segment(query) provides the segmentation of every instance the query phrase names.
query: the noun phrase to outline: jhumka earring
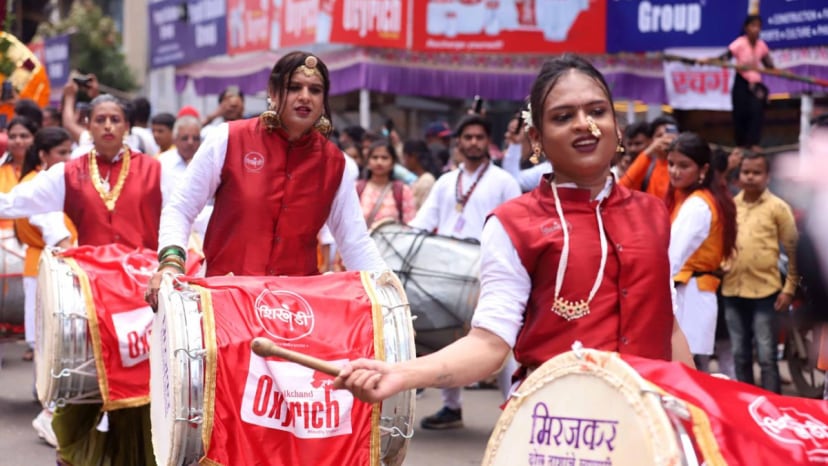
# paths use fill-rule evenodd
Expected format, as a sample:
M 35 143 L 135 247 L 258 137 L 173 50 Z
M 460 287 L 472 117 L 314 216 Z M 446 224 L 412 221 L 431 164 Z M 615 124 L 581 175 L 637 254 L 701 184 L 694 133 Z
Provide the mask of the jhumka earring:
M 616 149 L 616 153 L 620 154 L 624 154 L 626 151 L 625 147 L 622 145 L 620 139 L 617 143 Z
M 322 115 L 316 122 L 313 127 L 322 134 L 326 136 L 332 131 L 332 125 L 330 121 L 326 116 Z
M 282 125 L 280 117 L 277 111 L 274 110 L 274 107 L 270 98 L 267 99 L 268 106 L 268 110 L 261 113 L 259 118 L 261 123 L 268 132 L 269 133 L 276 129 L 280 128 Z
M 532 148 L 532 154 L 529 159 L 532 164 L 536 165 L 540 162 L 541 150 L 540 144 L 536 143 L 533 143 Z

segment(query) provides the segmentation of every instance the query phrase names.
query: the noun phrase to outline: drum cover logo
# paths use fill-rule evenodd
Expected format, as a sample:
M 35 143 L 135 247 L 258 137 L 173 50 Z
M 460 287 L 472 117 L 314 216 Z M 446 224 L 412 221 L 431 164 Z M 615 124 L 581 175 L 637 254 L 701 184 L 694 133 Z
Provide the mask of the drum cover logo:
M 260 172 L 264 166 L 265 158 L 261 153 L 257 152 L 250 152 L 245 154 L 243 158 L 243 162 L 245 171 L 250 172 Z
M 748 408 L 750 415 L 765 433 L 779 442 L 801 446 L 807 453 L 810 462 L 828 462 L 828 425 L 807 413 L 802 412 L 792 407 L 780 407 L 775 405 L 764 396 L 760 396 L 751 403 Z
M 295 341 L 310 335 L 313 331 L 315 320 L 313 309 L 303 297 L 293 292 L 280 290 L 264 290 L 257 298 L 255 304 L 255 311 L 257 319 L 264 330 L 273 338 L 284 341 Z
M 151 255 L 143 253 L 139 251 L 135 251 L 126 254 L 122 259 L 122 266 L 127 275 L 136 283 L 142 287 L 147 286 L 158 265 L 157 261 Z

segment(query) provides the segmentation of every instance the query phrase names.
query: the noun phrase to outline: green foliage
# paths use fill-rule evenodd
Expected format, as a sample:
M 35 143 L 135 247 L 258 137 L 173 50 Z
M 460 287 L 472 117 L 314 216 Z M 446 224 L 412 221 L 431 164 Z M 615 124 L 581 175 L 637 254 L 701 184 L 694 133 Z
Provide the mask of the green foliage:
M 124 55 L 121 50 L 121 38 L 112 19 L 104 15 L 100 8 L 91 1 L 75 1 L 68 17 L 56 24 L 41 24 L 39 33 L 45 37 L 51 37 L 62 34 L 71 34 L 70 43 L 70 63 L 72 68 L 84 73 L 94 73 L 101 84 L 123 91 L 132 91 L 138 87 L 131 71 L 126 63 Z

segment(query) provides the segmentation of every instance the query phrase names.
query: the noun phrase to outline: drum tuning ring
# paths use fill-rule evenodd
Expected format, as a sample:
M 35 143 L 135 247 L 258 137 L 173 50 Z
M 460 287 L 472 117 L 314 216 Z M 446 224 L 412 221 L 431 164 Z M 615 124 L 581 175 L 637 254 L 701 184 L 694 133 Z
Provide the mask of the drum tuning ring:
M 197 350 L 191 350 L 180 348 L 174 351 L 174 354 L 177 355 L 181 352 L 185 353 L 190 360 L 199 360 L 203 359 L 206 352 L 207 351 L 203 349 Z
M 411 439 L 415 433 L 411 427 L 410 423 L 405 422 L 405 427 L 409 432 L 408 434 L 404 433 L 398 426 L 388 427 L 380 426 L 380 430 L 388 434 L 392 437 L 401 437 L 407 439 Z

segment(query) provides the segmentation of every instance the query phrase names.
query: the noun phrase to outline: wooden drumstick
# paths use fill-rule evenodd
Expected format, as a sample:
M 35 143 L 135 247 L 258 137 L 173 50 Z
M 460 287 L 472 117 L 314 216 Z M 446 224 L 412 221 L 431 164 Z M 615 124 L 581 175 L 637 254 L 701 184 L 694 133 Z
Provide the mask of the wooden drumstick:
M 265 338 L 257 337 L 252 340 L 251 346 L 254 353 L 262 357 L 268 357 L 275 356 L 304 366 L 334 377 L 339 376 L 340 368 L 328 362 L 315 357 L 280 347 L 272 341 Z

